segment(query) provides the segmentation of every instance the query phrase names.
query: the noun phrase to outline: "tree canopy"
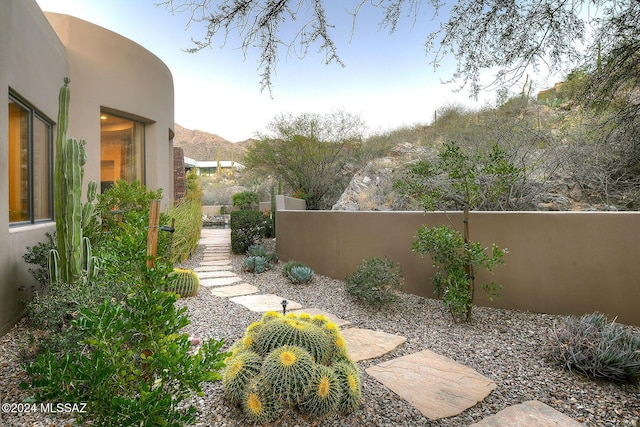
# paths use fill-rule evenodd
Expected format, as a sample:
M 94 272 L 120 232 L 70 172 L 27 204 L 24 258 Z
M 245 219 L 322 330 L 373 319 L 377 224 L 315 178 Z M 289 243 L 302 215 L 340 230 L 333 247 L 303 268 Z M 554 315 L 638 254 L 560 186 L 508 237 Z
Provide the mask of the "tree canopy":
M 622 87 L 638 87 L 638 58 L 640 3 L 636 0 L 409 0 L 353 0 L 349 2 L 340 2 L 342 10 L 353 17 L 353 31 L 357 31 L 357 16 L 366 8 L 376 8 L 382 11 L 381 26 L 392 34 L 407 16 L 418 25 L 429 16 L 422 13 L 425 6 L 431 10 L 431 17 L 438 26 L 425 40 L 427 57 L 436 68 L 450 54 L 457 60 L 457 67 L 451 78 L 476 96 L 482 88 L 481 74 L 487 71 L 495 73 L 494 84 L 502 85 L 517 82 L 527 71 L 547 67 L 552 71 L 559 71 L 568 66 L 591 63 L 597 52 L 609 65 L 607 75 L 598 80 L 600 91 L 594 94 L 606 97 L 607 92 Z M 257 49 L 259 53 L 262 88 L 271 89 L 271 79 L 281 55 L 291 50 L 304 57 L 309 48 L 317 48 L 324 54 L 326 63 L 342 63 L 332 33 L 335 27 L 329 19 L 328 7 L 336 7 L 326 0 L 224 0 L 213 2 L 209 0 L 165 0 L 160 3 L 172 11 L 190 13 L 190 23 L 203 23 L 207 30 L 203 38 L 195 41 L 191 51 L 197 51 L 211 45 L 217 37 L 225 41 L 231 37 L 238 37 L 243 51 Z

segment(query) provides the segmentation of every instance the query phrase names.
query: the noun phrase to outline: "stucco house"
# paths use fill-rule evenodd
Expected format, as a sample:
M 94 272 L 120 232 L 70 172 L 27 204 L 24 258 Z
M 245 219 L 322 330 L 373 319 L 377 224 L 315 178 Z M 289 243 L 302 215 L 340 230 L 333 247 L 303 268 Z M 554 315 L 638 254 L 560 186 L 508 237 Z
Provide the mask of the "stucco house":
M 140 45 L 111 31 L 71 16 L 43 12 L 34 0 L 3 0 L 0 16 L 0 86 L 5 92 L 7 103 L 0 103 L 0 205 L 0 239 L 4 242 L 0 247 L 0 334 L 6 332 L 22 315 L 20 286 L 33 284 L 33 279 L 22 257 L 27 248 L 45 239 L 45 232 L 54 232 L 52 192 L 53 152 L 58 106 L 58 93 L 66 75 L 70 78 L 71 98 L 67 136 L 86 140 L 87 159 L 84 181 L 94 180 L 100 183 L 99 190 L 106 190 L 116 179 L 139 180 L 152 189 L 163 189 L 163 208 L 173 203 L 173 174 L 166 173 L 173 168 L 174 92 L 171 72 L 161 60 Z

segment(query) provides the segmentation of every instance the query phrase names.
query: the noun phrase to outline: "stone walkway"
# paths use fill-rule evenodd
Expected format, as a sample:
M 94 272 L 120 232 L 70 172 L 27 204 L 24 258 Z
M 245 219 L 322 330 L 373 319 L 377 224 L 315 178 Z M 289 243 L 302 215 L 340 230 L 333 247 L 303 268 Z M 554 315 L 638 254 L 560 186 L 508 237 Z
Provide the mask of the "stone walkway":
M 367 368 L 365 372 L 410 403 L 429 419 L 434 420 L 456 415 L 480 402 L 496 388 L 496 383 L 472 369 L 428 350 L 396 358 Z M 195 270 L 200 277 L 202 286 L 216 296 L 229 299 L 255 312 L 282 311 L 283 297 L 271 294 L 262 294 L 257 287 L 242 282 L 241 278 L 231 271 L 230 229 L 203 229 L 200 244 L 206 247 L 203 261 Z M 287 311 L 303 311 L 312 315 L 323 314 L 340 326 L 351 358 L 355 361 L 377 358 L 395 349 L 406 341 L 406 337 L 365 329 L 348 327 L 349 323 L 319 308 L 304 308 L 295 301 L 287 300 Z M 570 427 L 582 425 L 558 411 L 538 401 L 531 401 L 512 406 L 473 425 L 479 427 L 524 426 L 528 427 L 547 426 Z

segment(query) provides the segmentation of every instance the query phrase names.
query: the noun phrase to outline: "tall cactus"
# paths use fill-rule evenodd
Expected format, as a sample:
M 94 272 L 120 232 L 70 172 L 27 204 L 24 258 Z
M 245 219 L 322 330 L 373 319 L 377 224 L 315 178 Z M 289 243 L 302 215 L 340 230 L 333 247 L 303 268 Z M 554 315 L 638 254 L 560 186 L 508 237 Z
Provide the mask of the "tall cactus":
M 58 271 L 50 277 L 66 283 L 73 283 L 83 278 L 83 271 L 87 276 L 91 272 L 83 270 L 83 236 L 82 229 L 83 225 L 87 225 L 93 213 L 93 204 L 97 191 L 97 184 L 93 181 L 88 184 L 87 205 L 82 206 L 82 183 L 86 158 L 85 146 L 86 141 L 66 138 L 68 123 L 70 92 L 68 85 L 70 81 L 67 76 L 59 95 L 59 107 L 55 153 L 54 178 L 54 218 L 56 223 L 57 253 L 57 267 L 51 264 L 49 269 Z

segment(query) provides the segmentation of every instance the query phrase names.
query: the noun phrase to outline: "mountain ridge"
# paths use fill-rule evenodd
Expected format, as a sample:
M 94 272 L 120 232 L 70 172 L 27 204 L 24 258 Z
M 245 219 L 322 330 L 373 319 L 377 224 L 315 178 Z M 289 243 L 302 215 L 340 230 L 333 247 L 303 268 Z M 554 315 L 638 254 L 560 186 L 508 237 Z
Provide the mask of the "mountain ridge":
M 232 142 L 216 134 L 198 130 L 189 129 L 181 126 L 175 122 L 174 129 L 175 134 L 173 141 L 174 147 L 182 148 L 185 156 L 200 161 L 215 161 L 219 160 L 224 161 L 233 160 L 241 163 L 248 148 L 256 141 L 252 139 L 236 142 Z

